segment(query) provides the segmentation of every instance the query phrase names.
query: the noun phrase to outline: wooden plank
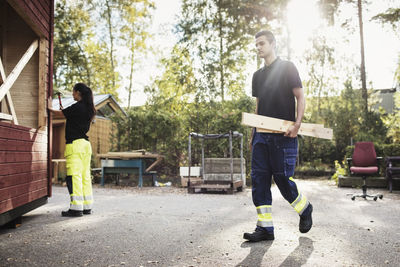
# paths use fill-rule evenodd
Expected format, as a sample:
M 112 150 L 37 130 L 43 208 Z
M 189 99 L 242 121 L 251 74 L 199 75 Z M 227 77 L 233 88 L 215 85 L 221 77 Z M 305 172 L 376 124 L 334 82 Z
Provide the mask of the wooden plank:
M 40 5 L 39 1 L 25 0 L 26 5 L 27 5 L 34 15 L 40 22 L 43 26 L 44 27 L 48 29 L 49 28 L 50 14 Z
M 156 161 L 151 164 L 145 171 L 145 172 L 149 172 L 150 171 L 162 161 L 163 157 L 159 156 L 161 157 L 158 157 Z
M 157 154 L 144 153 L 132 152 L 109 152 L 105 154 L 98 154 L 97 157 L 98 157 L 106 159 L 106 158 L 113 159 L 117 159 L 144 158 L 157 158 L 161 156 Z
M 51 25 L 49 25 L 49 22 L 45 22 L 43 18 L 40 20 L 25 3 L 24 0 L 7 0 L 7 1 L 18 14 L 29 26 L 38 36 L 42 36 L 48 38 Z
M 213 173 L 214 174 L 219 173 L 230 174 L 231 170 L 231 159 L 229 158 L 205 158 L 204 161 L 204 173 L 207 174 Z M 240 169 L 241 159 L 239 158 L 233 158 L 233 173 L 241 173 L 241 167 Z M 243 164 L 242 167 L 244 171 L 245 169 L 245 160 L 243 160 Z
M 41 161 L 37 162 L 32 162 L 31 164 L 21 163 L 0 163 L 0 175 L 10 175 L 14 174 L 30 172 L 43 170 L 47 170 L 47 161 Z
M 0 121 L 1 119 L 3 120 L 7 120 L 12 121 L 13 119 L 12 115 L 7 114 L 3 113 L 0 113 Z
M 5 212 L 33 201 L 40 198 L 40 197 L 47 196 L 47 187 L 35 191 L 31 191 L 26 194 L 10 199 L 5 200 L 1 202 L 0 203 L 0 213 L 4 213 Z
M 232 177 L 231 177 L 230 173 L 205 173 L 204 176 L 204 181 L 209 181 L 224 182 L 228 182 L 232 181 Z M 242 175 L 239 173 L 234 173 L 233 176 L 233 181 L 241 181 L 242 179 Z
M 14 123 L 14 124 L 18 125 L 18 121 L 14 107 L 13 101 L 12 100 L 11 95 L 9 91 L 7 91 L 6 96 L 6 100 L 8 108 L 12 116 L 12 120 Z M 0 78 L 3 84 L 6 79 L 7 78 L 4 69 L 4 67 L 0 57 Z
M 260 130 L 264 129 L 268 130 L 279 131 L 283 133 L 286 132 L 289 126 L 294 125 L 294 122 L 290 121 L 282 120 L 265 116 L 254 114 L 247 113 L 243 112 L 242 115 L 242 124 L 248 126 L 255 127 Z M 302 123 L 300 128 L 298 134 L 302 135 L 332 140 L 333 136 L 333 130 L 329 128 L 324 128 L 320 126 L 315 126 L 315 124 Z
M 37 181 L 34 181 L 5 188 L 1 189 L 0 190 L 0 201 L 13 198 L 18 196 L 21 195 L 26 194 L 31 191 L 35 191 L 44 188 L 46 188 L 47 182 L 47 177 L 42 177 L 42 179 Z
M 35 152 L 27 151 L 23 152 L 19 151 L 0 151 L 0 163 L 7 163 L 24 162 L 28 162 L 43 161 L 47 160 L 47 153 L 45 152 Z
M 230 182 L 226 184 L 198 184 L 191 186 L 193 185 L 189 186 L 192 188 L 199 189 L 203 188 L 206 189 L 227 189 L 231 188 Z
M 42 143 L 47 143 L 47 136 L 46 132 L 38 130 L 31 131 L 28 127 L 23 130 L 17 128 L 7 127 L 6 127 L 4 123 L 0 125 L 0 138 L 11 140 L 28 141 Z
M 5 151 L 10 151 L 31 152 L 47 152 L 47 144 L 45 143 L 37 143 L 25 141 L 9 140 L 4 139 L 0 139 L 0 150 Z
M 38 40 L 35 40 L 30 46 L 13 70 L 4 82 L 0 87 L 0 102 L 12 86 L 22 71 L 25 66 L 33 55 L 36 50 L 38 46 Z
M 49 14 L 49 21 L 50 19 L 50 2 L 48 1 L 38 1 L 41 3 L 38 3 L 45 12 L 47 14 Z
M 41 170 L 39 171 L 23 173 L 8 175 L 0 176 L 0 188 L 3 188 L 26 183 L 42 179 L 47 177 L 47 173 L 46 170 Z
M 38 100 L 38 128 L 45 127 L 47 124 L 47 119 L 46 98 L 46 78 L 47 74 L 46 61 L 47 61 L 46 52 L 47 41 L 45 38 L 41 38 L 39 44 L 39 74 L 38 95 L 39 93 Z

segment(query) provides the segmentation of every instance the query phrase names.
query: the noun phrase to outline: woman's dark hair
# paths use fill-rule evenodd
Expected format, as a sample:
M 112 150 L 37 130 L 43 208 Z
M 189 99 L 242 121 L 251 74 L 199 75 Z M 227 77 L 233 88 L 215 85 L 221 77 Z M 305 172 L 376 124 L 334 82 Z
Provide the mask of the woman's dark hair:
M 87 106 L 90 119 L 92 120 L 95 114 L 96 114 L 96 110 L 94 105 L 93 96 L 92 90 L 87 86 L 83 83 L 78 83 L 74 85 L 73 90 L 78 91 L 80 92 L 82 99 L 81 101 Z

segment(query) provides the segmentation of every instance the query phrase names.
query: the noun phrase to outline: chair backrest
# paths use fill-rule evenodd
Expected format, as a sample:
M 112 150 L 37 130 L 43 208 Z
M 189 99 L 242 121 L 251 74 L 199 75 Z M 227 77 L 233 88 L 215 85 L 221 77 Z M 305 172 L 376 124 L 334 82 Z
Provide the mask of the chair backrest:
M 377 166 L 377 160 L 373 142 L 356 142 L 354 150 L 352 160 L 353 161 L 352 165 L 355 166 L 360 167 Z

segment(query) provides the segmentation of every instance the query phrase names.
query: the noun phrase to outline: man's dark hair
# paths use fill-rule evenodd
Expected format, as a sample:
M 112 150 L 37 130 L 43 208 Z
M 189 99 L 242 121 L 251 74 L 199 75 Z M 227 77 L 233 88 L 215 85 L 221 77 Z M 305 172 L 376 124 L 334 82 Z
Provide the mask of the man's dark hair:
M 267 30 L 263 30 L 258 32 L 257 32 L 255 36 L 255 38 L 257 38 L 264 35 L 264 37 L 265 35 L 270 44 L 274 43 L 272 42 L 276 43 L 276 41 L 274 36 L 272 32 Z

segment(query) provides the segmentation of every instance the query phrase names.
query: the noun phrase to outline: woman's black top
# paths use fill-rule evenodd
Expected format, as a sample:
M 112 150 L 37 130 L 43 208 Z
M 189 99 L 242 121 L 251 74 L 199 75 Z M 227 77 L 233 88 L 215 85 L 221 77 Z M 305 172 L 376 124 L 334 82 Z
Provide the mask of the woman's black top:
M 89 115 L 88 108 L 82 101 L 80 101 L 62 110 L 63 113 L 66 118 L 66 125 L 65 136 L 67 144 L 77 139 L 83 138 L 87 140 L 90 138 L 85 134 L 89 131 L 91 119 Z

